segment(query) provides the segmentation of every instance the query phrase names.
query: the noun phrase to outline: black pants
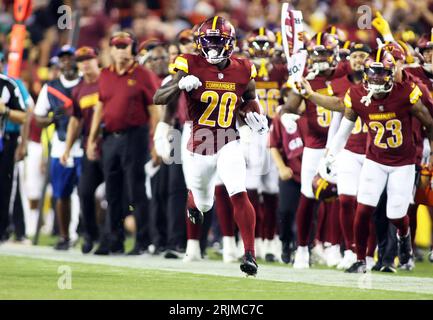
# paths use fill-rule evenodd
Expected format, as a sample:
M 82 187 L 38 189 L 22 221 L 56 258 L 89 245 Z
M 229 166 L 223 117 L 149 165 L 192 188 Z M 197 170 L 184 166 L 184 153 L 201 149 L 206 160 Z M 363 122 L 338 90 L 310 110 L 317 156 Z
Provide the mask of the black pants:
M 288 244 L 296 242 L 295 227 L 295 219 L 300 195 L 301 185 L 297 182 L 292 179 L 291 180 L 285 181 L 279 180 L 279 202 L 277 211 L 279 222 L 280 229 L 279 234 L 280 239 L 284 244 Z
M 100 161 L 91 161 L 84 155 L 82 159 L 82 170 L 79 181 L 78 190 L 80 199 L 82 218 L 82 225 L 81 225 L 83 232 L 85 238 L 94 241 L 98 240 L 101 231 L 102 234 L 104 230 L 99 230 L 96 219 L 95 198 L 95 192 L 97 188 L 104 180 L 102 165 Z
M 103 141 L 103 164 L 104 176 L 106 183 L 106 194 L 111 225 L 112 241 L 124 241 L 123 222 L 123 203 L 122 198 L 124 191 L 126 193 L 129 205 L 129 210 L 133 212 L 136 222 L 137 227 L 136 238 L 136 244 L 145 245 L 149 244 L 148 219 L 148 200 L 146 196 L 145 185 L 145 176 L 144 165 L 148 156 L 148 140 L 149 138 L 147 125 L 139 127 L 132 128 L 120 134 L 106 134 Z
M 167 218 L 166 214 L 167 208 L 167 192 L 168 172 L 168 168 L 165 164 L 161 164 L 159 169 L 157 173 L 151 178 L 150 185 L 151 183 L 152 197 L 150 203 L 150 230 L 152 242 L 157 248 L 165 248 L 167 244 Z
M 3 137 L 3 149 L 0 153 L 0 241 L 5 240 L 9 236 L 6 234 L 9 224 L 9 211 L 11 194 L 15 161 L 14 156 L 17 145 L 18 133 L 12 133 L 10 134 L 6 133 Z
M 186 244 L 186 222 L 185 217 L 187 198 L 187 193 L 188 193 L 183 172 L 182 165 L 173 163 L 173 164 L 168 165 L 168 178 L 167 201 L 167 245 L 168 249 L 185 248 Z
M 376 229 L 376 237 L 378 245 L 378 262 L 384 264 L 393 264 L 394 260 L 398 253 L 397 245 L 396 230 L 395 226 L 390 222 L 386 215 L 387 193 L 386 195 L 386 189 L 382 194 L 375 212 L 373 217 Z

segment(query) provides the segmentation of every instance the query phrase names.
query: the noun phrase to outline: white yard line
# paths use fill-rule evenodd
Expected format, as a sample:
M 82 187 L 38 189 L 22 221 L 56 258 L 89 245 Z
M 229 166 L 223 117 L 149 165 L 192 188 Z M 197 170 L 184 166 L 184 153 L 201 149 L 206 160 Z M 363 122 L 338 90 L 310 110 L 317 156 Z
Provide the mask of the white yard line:
M 227 264 L 217 261 L 205 260 L 200 262 L 186 263 L 176 259 L 166 259 L 157 256 L 145 255 L 133 257 L 125 256 L 106 256 L 84 255 L 78 250 L 71 250 L 67 252 L 59 252 L 49 247 L 35 247 L 7 243 L 0 246 L 0 265 L 2 261 L 2 255 L 67 262 L 71 262 L 133 268 L 137 269 L 158 270 L 232 277 L 245 277 L 240 271 L 238 264 Z M 297 270 L 287 267 L 275 267 L 267 265 L 260 265 L 256 279 L 329 286 L 407 292 L 427 294 L 433 294 L 433 278 L 408 277 L 374 274 L 369 273 L 364 275 L 352 274 L 347 274 L 341 271 L 327 270 Z

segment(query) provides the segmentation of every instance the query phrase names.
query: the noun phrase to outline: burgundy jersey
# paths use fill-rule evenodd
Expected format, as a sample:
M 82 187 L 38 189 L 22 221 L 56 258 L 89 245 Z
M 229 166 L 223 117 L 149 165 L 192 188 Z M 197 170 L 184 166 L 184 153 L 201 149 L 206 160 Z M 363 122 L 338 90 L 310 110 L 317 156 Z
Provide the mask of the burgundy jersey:
M 371 104 L 367 106 L 360 102 L 363 96 L 368 95 L 362 84 L 352 86 L 348 91 L 344 99 L 345 106 L 354 110 L 369 127 L 367 141 L 366 158 L 381 164 L 391 166 L 402 166 L 411 164 L 415 164 L 415 146 L 413 136 L 411 108 L 413 104 L 417 103 L 422 94 L 418 86 L 412 81 L 405 81 L 401 83 L 395 83 L 393 88 L 386 98 L 377 100 L 372 99 Z
M 253 64 L 249 60 L 231 57 L 228 65 L 224 70 L 219 70 L 216 65 L 209 64 L 202 56 L 191 54 L 185 54 L 177 57 L 175 63 L 175 71 L 181 70 L 190 75 L 193 75 L 200 79 L 202 86 L 195 90 L 186 93 L 188 114 L 188 118 L 193 124 L 191 136 L 188 142 L 188 150 L 201 154 L 213 154 L 226 144 L 239 138 L 236 129 L 236 113 L 237 109 L 242 102 L 242 97 L 250 80 L 256 77 L 256 70 Z
M 368 128 L 366 124 L 362 122 L 361 118 L 359 116 L 356 121 L 355 126 L 346 144 L 345 149 L 358 154 L 365 154 Z M 333 92 L 333 95 L 339 97 L 343 98 L 348 89 L 353 85 L 348 76 L 344 76 L 336 79 L 331 82 L 330 86 Z
M 332 112 L 324 107 L 316 105 L 307 99 L 306 104 L 306 108 L 303 116 L 306 117 L 308 125 L 308 129 L 306 133 L 304 143 L 306 147 L 317 149 L 322 149 L 326 147 L 327 136 L 332 117 Z M 315 79 L 308 81 L 315 92 L 331 96 L 333 93 L 329 85 L 331 80 L 335 78 L 334 74 L 330 77 L 316 76 Z
M 90 133 L 93 114 L 95 105 L 99 102 L 98 85 L 98 81 L 91 83 L 87 83 L 82 79 L 77 86 L 73 89 L 72 93 L 73 107 L 73 116 L 79 119 L 83 119 L 83 131 L 82 131 L 84 139 L 83 140 L 84 146 Z
M 255 79 L 256 85 L 256 93 L 262 107 L 266 114 L 270 119 L 274 118 L 276 113 L 276 109 L 278 105 L 282 104 L 280 90 L 286 82 L 288 77 L 288 73 L 287 68 L 283 65 L 278 64 L 273 64 L 267 76 L 262 76 L 258 75 Z
M 421 67 L 416 67 L 414 68 L 405 68 L 403 72 L 403 76 L 416 82 L 420 89 L 423 94 L 421 98 L 423 103 L 429 110 L 433 117 L 433 101 L 432 97 L 433 89 L 433 79 L 433 75 L 428 73 Z M 414 141 L 416 145 L 416 164 L 421 165 L 423 149 L 423 141 L 426 136 L 425 132 L 421 123 L 417 118 L 413 117 L 413 127 Z
M 273 119 L 270 129 L 269 147 L 278 149 L 286 165 L 292 169 L 293 173 L 293 179 L 300 183 L 301 167 L 302 161 L 303 145 L 302 134 L 305 130 L 306 124 L 306 118 L 300 118 L 297 122 L 298 126 L 298 130 L 292 134 L 288 134 L 281 121 L 280 116 L 276 115 Z

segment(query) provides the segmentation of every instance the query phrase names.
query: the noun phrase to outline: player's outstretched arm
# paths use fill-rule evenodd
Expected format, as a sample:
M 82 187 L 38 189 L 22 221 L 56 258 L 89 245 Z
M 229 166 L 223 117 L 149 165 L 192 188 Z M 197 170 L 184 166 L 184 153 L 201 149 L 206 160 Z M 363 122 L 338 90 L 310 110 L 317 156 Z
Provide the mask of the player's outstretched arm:
M 412 114 L 420 121 L 425 128 L 426 133 L 428 138 L 430 141 L 431 148 L 433 148 L 433 119 L 427 107 L 423 104 L 421 99 L 417 99 L 419 100 L 415 103 L 411 109 Z M 432 159 L 430 159 L 430 165 L 432 165 Z
M 344 112 L 345 109 L 344 104 L 342 99 L 334 96 L 329 96 L 315 92 L 307 80 L 303 78 L 299 84 L 301 88 L 301 92 L 305 91 L 304 98 L 309 100 L 315 104 L 321 106 L 326 109 L 339 112 Z
M 171 101 L 176 100 L 182 90 L 179 87 L 179 81 L 184 77 L 188 75 L 183 71 L 179 70 L 173 77 L 173 79 L 166 84 L 159 88 L 156 92 L 153 99 L 155 105 L 166 105 L 170 103 Z
M 333 139 L 329 147 L 328 156 L 335 157 L 344 147 L 354 127 L 356 120 L 358 116 L 354 110 L 350 108 L 346 108 L 345 113 L 338 130 Z

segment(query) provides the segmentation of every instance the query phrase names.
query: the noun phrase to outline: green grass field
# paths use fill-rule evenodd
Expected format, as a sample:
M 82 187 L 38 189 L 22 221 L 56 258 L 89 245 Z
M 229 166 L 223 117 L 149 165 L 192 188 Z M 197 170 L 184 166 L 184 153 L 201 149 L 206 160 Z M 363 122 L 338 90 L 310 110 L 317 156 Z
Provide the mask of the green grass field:
M 369 275 L 370 286 L 359 286 L 361 275 L 350 275 L 323 267 L 315 267 L 310 270 L 295 270 L 285 265 L 260 262 L 259 273 L 256 278 L 247 278 L 242 275 L 237 264 L 224 264 L 218 260 L 218 255 L 211 251 L 207 261 L 190 264 L 185 264 L 181 261 L 164 259 L 147 255 L 139 257 L 106 257 L 84 256 L 77 250 L 65 253 L 59 253 L 46 246 L 30 247 L 7 244 L 0 246 L 0 299 L 176 299 L 245 299 L 249 300 L 286 299 L 433 299 L 433 264 L 428 262 L 418 263 L 414 272 L 399 271 L 396 275 L 384 275 L 380 273 L 373 273 Z M 71 271 L 71 289 L 59 289 L 58 282 L 62 275 L 58 272 L 60 266 L 67 266 Z M 44 245 L 50 244 L 52 239 L 46 238 L 40 242 Z

